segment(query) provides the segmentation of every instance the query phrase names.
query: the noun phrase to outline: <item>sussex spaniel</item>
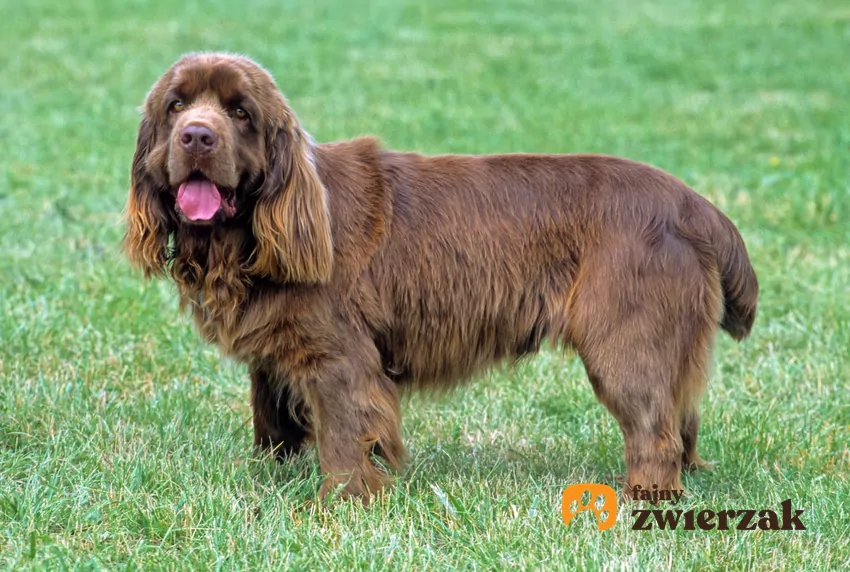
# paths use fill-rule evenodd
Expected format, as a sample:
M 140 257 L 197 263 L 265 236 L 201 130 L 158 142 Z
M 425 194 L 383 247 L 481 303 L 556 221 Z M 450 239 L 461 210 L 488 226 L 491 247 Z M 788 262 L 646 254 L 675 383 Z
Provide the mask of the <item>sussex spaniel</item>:
M 758 285 L 740 234 L 722 213 L 676 178 L 654 168 L 619 158 L 593 155 L 428 156 L 387 150 L 371 137 L 321 145 L 311 141 L 268 72 L 247 58 L 220 54 L 190 54 L 179 60 L 155 83 L 145 102 L 132 169 L 125 242 L 128 259 L 147 276 L 169 274 L 177 284 L 182 306 L 190 308 L 202 337 L 250 368 L 255 444 L 282 459 L 314 440 L 324 476 L 321 497 L 342 484 L 341 494 L 368 498 L 390 479 L 372 460 L 376 453 L 394 470 L 406 459 L 400 431 L 399 391 L 407 387 L 451 387 L 490 364 L 527 355 L 548 342 L 576 349 L 595 393 L 618 421 L 625 441 L 626 495 L 632 485 L 680 490 L 681 468 L 703 465 L 696 449 L 699 420 L 698 402 L 706 384 L 714 336 L 719 325 L 736 339 L 747 337 L 756 315 Z

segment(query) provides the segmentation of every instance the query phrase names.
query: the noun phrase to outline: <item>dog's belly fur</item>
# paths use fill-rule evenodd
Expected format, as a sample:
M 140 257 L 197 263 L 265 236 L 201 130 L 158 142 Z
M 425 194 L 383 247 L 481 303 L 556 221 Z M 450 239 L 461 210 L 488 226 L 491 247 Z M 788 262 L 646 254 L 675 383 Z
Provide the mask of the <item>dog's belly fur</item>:
M 401 383 L 411 382 L 420 387 L 442 384 L 451 385 L 494 363 L 536 352 L 545 341 L 553 343 L 563 339 L 567 318 L 567 299 L 571 281 L 570 277 L 553 272 L 558 279 L 552 280 L 553 287 L 547 292 L 532 296 L 521 290 L 501 291 L 497 298 L 492 291 L 471 292 L 456 284 L 449 288 L 451 295 L 438 289 L 416 292 L 423 297 L 420 302 L 395 308 L 394 327 L 376 333 L 374 340 L 381 354 L 385 371 L 390 378 Z M 461 312 L 453 303 L 464 307 Z
M 384 306 L 390 308 L 387 328 L 378 328 L 374 337 L 388 375 L 398 382 L 412 382 L 415 386 L 451 385 L 494 363 L 536 352 L 544 342 L 557 343 L 566 335 L 568 298 L 574 281 L 575 264 L 571 259 L 518 271 L 505 265 L 496 238 L 494 243 L 480 248 L 467 244 L 462 257 L 445 256 L 451 263 L 422 267 L 408 275 L 415 285 L 409 285 L 388 277 L 377 281 Z

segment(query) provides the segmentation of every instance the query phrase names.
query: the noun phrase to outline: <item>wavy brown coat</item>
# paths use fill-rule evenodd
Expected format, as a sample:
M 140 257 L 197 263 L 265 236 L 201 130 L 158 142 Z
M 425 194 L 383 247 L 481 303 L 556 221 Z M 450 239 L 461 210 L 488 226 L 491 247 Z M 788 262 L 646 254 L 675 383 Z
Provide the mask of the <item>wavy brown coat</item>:
M 250 368 L 256 446 L 272 450 L 280 460 L 314 440 L 325 479 L 322 496 L 342 484 L 342 494 L 369 497 L 389 481 L 370 456 L 378 453 L 396 470 L 406 457 L 400 431 L 399 389 L 406 387 L 449 387 L 493 364 L 535 352 L 545 341 L 574 348 L 582 359 L 595 394 L 619 422 L 625 441 L 627 495 L 632 485 L 681 489 L 681 468 L 703 465 L 697 453 L 698 403 L 707 381 L 713 341 L 719 326 L 739 340 L 749 334 L 756 312 L 758 284 L 740 235 L 723 214 L 677 179 L 649 166 L 614 157 L 587 155 L 426 156 L 385 150 L 373 138 L 314 145 L 301 127 L 269 74 L 247 58 L 218 54 L 194 54 L 183 57 L 155 84 L 146 101 L 132 171 L 125 243 L 129 259 L 147 275 L 171 274 L 203 337 Z M 215 184 L 232 209 L 208 221 L 190 221 L 175 200 L 178 187 L 190 176 L 201 176 Z M 212 152 L 199 154 L 181 148 L 180 137 L 188 124 L 210 130 L 217 143 Z

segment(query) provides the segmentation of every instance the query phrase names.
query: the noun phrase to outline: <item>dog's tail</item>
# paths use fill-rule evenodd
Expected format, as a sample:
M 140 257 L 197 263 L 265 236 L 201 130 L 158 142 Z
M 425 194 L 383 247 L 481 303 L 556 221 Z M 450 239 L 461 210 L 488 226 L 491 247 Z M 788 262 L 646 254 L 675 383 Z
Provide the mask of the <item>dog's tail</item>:
M 743 239 L 734 224 L 721 212 L 706 201 L 696 208 L 692 215 L 679 220 L 677 224 L 678 230 L 697 251 L 706 268 L 716 268 L 720 277 L 724 310 L 720 326 L 736 340 L 742 340 L 748 336 L 755 321 L 759 286 L 756 275 L 750 261 Z
M 751 264 L 743 239 L 734 224 L 721 212 L 717 211 L 717 223 L 712 236 L 718 263 L 724 300 L 724 314 L 720 326 L 736 340 L 742 340 L 749 335 L 756 316 L 759 286 L 755 272 Z

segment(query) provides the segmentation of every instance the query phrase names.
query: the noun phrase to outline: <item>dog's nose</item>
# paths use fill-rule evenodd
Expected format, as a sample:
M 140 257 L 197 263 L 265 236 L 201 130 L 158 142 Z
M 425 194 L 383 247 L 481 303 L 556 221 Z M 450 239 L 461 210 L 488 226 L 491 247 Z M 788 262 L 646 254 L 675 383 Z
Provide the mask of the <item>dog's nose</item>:
M 198 125 L 190 125 L 181 130 L 180 135 L 180 146 L 190 153 L 198 155 L 210 152 L 216 147 L 218 140 L 217 136 L 213 131 L 206 127 Z

